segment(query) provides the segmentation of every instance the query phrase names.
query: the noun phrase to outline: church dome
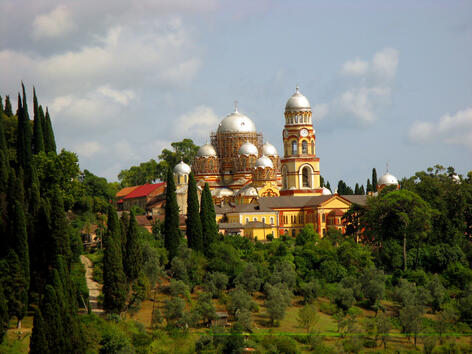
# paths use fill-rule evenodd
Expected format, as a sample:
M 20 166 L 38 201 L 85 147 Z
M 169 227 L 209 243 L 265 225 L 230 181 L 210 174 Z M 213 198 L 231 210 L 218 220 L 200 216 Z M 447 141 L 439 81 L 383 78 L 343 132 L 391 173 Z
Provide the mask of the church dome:
M 220 123 L 218 127 L 217 133 L 256 133 L 256 128 L 254 122 L 250 118 L 243 114 L 242 114 L 236 109 L 234 112 L 226 116 Z
M 305 96 L 300 93 L 299 88 L 297 85 L 296 90 L 296 91 L 288 100 L 285 107 L 285 111 L 309 111 L 311 110 L 311 106 L 308 100 Z
M 273 168 L 273 164 L 271 160 L 267 157 L 265 156 L 261 156 L 260 158 L 256 160 L 255 167 L 256 168 L 265 168 L 270 167 L 268 168 Z
M 262 150 L 262 154 L 266 156 L 277 156 L 278 154 L 276 149 L 273 145 L 268 142 L 267 142 L 263 145 Z
M 392 185 L 398 185 L 398 181 L 396 177 L 392 175 L 388 172 L 387 172 L 382 176 L 380 177 L 377 184 L 380 186 L 385 185 L 385 186 Z
M 253 196 L 257 197 L 258 195 L 258 193 L 255 187 L 249 185 L 244 187 L 238 191 L 237 195 L 242 196 Z
M 328 188 L 324 187 L 322 189 L 322 195 L 330 195 L 332 194 L 330 190 Z
M 174 168 L 173 172 L 176 174 L 181 175 L 188 175 L 191 171 L 191 167 L 187 164 L 185 162 L 181 161 L 181 162 L 177 164 Z
M 204 144 L 206 145 L 201 146 L 198 151 L 197 154 L 198 157 L 208 157 L 217 156 L 216 150 L 214 149 L 213 145 L 209 144 Z
M 238 153 L 240 155 L 258 155 L 258 150 L 256 146 L 249 142 L 246 142 L 239 148 Z

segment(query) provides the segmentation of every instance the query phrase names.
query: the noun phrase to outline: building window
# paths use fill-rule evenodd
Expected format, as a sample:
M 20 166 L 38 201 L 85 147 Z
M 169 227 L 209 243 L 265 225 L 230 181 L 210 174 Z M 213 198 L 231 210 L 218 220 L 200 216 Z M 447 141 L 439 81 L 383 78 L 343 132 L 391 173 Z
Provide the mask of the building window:
M 265 225 L 266 219 L 265 217 L 262 217 L 262 221 Z
M 187 183 L 187 177 L 189 176 L 185 175 L 184 178 L 184 182 Z
M 311 142 L 311 154 L 314 155 L 315 153 L 315 147 L 313 139 Z
M 257 217 L 253 217 L 253 221 L 257 221 Z
M 284 166 L 282 170 L 282 177 L 283 189 L 287 189 L 288 185 L 287 176 L 287 168 Z
M 310 170 L 308 166 L 305 166 L 302 170 L 302 186 L 305 187 L 311 187 L 311 175 Z
M 246 218 L 246 223 L 248 223 L 249 222 L 249 218 Z
M 298 153 L 298 145 L 296 140 L 295 140 L 293 141 L 292 142 L 292 155 L 297 155 Z
M 326 220 L 326 218 L 325 214 L 322 214 L 322 222 L 325 222 Z
M 178 175 L 177 178 L 177 183 L 180 184 L 181 183 L 181 179 L 179 178 L 182 176 Z
M 304 140 L 302 143 L 302 154 L 308 154 L 308 145 L 307 141 Z
M 274 218 L 272 217 L 270 217 L 270 223 L 273 224 L 274 224 Z

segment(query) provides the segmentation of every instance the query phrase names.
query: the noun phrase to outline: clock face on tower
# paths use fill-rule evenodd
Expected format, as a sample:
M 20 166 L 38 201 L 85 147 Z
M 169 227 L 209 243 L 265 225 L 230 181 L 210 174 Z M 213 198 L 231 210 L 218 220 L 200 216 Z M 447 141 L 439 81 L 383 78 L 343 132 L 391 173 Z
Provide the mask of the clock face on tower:
M 308 131 L 307 129 L 304 129 L 300 130 L 300 136 L 303 137 L 307 137 L 308 135 Z

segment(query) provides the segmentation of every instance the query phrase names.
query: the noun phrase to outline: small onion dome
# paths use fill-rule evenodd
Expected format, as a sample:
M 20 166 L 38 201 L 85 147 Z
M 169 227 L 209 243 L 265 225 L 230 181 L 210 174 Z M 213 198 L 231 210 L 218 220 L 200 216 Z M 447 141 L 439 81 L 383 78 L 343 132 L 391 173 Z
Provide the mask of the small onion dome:
M 208 157 L 217 156 L 217 154 L 215 148 L 210 144 L 206 144 L 202 146 L 201 146 L 198 151 L 197 154 L 198 157 Z
M 191 171 L 191 167 L 187 164 L 185 162 L 181 161 L 181 162 L 177 164 L 174 168 L 173 172 L 176 174 L 181 175 L 188 175 Z
M 252 133 L 256 133 L 256 128 L 254 122 L 250 118 L 243 114 L 239 113 L 237 109 L 234 112 L 226 116 L 220 123 L 218 127 L 217 133 L 245 133 L 249 132 Z
M 267 142 L 263 145 L 262 150 L 262 154 L 266 156 L 278 156 L 277 150 L 276 149 L 273 145 L 268 142 Z
M 396 177 L 392 175 L 388 172 L 386 172 L 383 176 L 382 175 L 378 181 L 377 185 L 381 186 L 384 185 L 386 186 L 391 185 L 398 185 L 398 181 Z
M 256 168 L 273 168 L 273 164 L 271 160 L 267 157 L 265 156 L 261 156 L 260 158 L 256 160 L 255 167 Z
M 251 186 L 246 186 L 244 187 L 238 191 L 237 195 L 242 196 L 249 196 L 253 197 L 253 196 L 257 197 L 258 195 L 258 193 L 255 187 Z
M 258 155 L 258 151 L 257 147 L 253 144 L 249 142 L 246 142 L 239 148 L 238 153 L 240 155 L 253 155 L 257 156 Z
M 322 195 L 330 195 L 332 194 L 330 190 L 328 188 L 324 187 L 322 189 Z
M 232 196 L 234 195 L 234 193 L 231 189 L 227 188 L 216 188 L 218 189 L 214 189 L 211 191 L 211 195 L 216 197 L 218 198 Z
M 296 91 L 288 100 L 285 107 L 285 111 L 309 111 L 311 110 L 311 106 L 308 100 L 305 96 L 300 93 L 299 88 L 297 85 L 296 90 Z

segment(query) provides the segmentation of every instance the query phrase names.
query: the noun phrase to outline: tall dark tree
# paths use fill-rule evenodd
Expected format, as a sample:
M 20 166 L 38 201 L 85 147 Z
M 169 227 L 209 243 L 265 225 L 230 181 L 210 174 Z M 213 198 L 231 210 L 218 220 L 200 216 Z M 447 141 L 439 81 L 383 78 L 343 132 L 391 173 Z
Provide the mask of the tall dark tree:
M 44 144 L 45 150 L 48 154 L 48 152 L 52 152 L 56 155 L 56 145 L 55 138 L 49 113 L 47 106 L 46 108 L 46 115 L 44 120 L 43 121 L 42 132 L 43 130 Z
M 0 111 L 0 151 L 2 151 L 6 152 L 7 150 L 7 143 L 5 135 L 5 124 L 3 116 Z
M 25 279 L 25 284 L 29 284 L 28 285 L 25 290 L 28 291 L 30 278 L 29 263 L 28 237 L 26 225 L 26 220 L 24 211 L 23 206 L 20 202 L 16 201 L 14 207 L 14 219 L 9 221 L 13 224 L 13 234 L 10 235 L 11 238 L 9 242 L 11 248 L 14 250 L 18 257 L 21 264 L 22 272 Z
M 377 173 L 375 168 L 373 168 L 372 173 L 372 186 L 373 192 L 377 191 Z
M 104 309 L 108 312 L 115 313 L 119 313 L 123 311 L 125 306 L 128 289 L 125 274 L 123 269 L 123 265 L 121 243 L 121 227 L 116 212 L 110 204 L 108 211 L 107 233 L 104 238 L 103 278 L 104 282 L 102 291 L 104 295 Z
M 366 191 L 367 193 L 372 192 L 373 192 L 372 185 L 369 178 L 368 180 L 367 178 Z
M 191 248 L 197 251 L 203 252 L 203 244 L 202 223 L 200 218 L 198 194 L 197 187 L 193 172 L 189 174 L 188 184 L 187 205 L 187 214 L 186 225 L 188 245 L 190 249 Z
M 355 195 L 359 195 L 361 194 L 360 191 L 359 184 L 357 183 L 356 182 L 355 187 L 354 193 Z
M 203 244 L 204 250 L 206 255 L 208 255 L 210 248 L 211 244 L 215 241 L 218 235 L 218 226 L 216 222 L 216 217 L 214 205 L 208 183 L 205 183 L 201 198 L 201 203 L 200 216 L 202 223 L 203 240 Z
M 362 186 L 361 184 L 360 188 L 359 192 L 361 192 L 358 194 L 365 195 L 366 194 L 363 184 Z
M 30 353 L 33 354 L 37 353 L 39 354 L 46 353 L 50 353 L 51 351 L 48 344 L 47 337 L 47 327 L 48 325 L 45 321 L 39 309 L 36 309 L 34 316 L 32 333 L 30 343 Z
M 181 237 L 179 226 L 179 207 L 177 203 L 176 194 L 176 190 L 172 171 L 169 167 L 167 175 L 165 212 L 164 233 L 164 245 L 168 252 L 169 258 L 169 264 L 176 255 L 178 247 L 180 243 Z
M 36 95 L 35 89 L 33 89 L 34 99 L 33 97 L 34 107 L 34 114 L 33 137 L 33 154 L 37 154 L 42 151 L 45 151 L 43 131 L 43 120 L 45 119 L 43 111 L 41 106 L 38 106 L 38 103 Z
M 48 284 L 45 288 L 44 295 L 39 308 L 43 321 L 38 320 L 44 324 L 44 328 L 38 333 L 46 339 L 38 338 L 38 342 L 40 342 L 42 347 L 46 342 L 48 350 L 44 352 L 45 351 L 34 352 L 30 350 L 30 353 L 50 353 L 54 352 L 59 353 L 65 353 L 67 350 L 65 341 L 68 339 L 65 337 L 64 326 L 62 315 L 62 311 L 56 290 L 53 286 Z M 37 341 L 33 336 L 31 340 L 36 345 Z M 37 348 L 43 350 L 45 348 Z M 36 315 L 39 316 L 39 311 Z
M 127 236 L 126 256 L 124 262 L 124 270 L 129 280 L 133 281 L 138 278 L 140 272 L 142 268 L 143 259 L 141 247 L 139 241 L 139 237 L 135 215 L 133 210 L 131 210 L 130 215 L 130 221 Z
M 330 190 L 331 192 L 331 189 L 329 181 L 326 183 L 326 188 Z
M 69 263 L 71 259 L 70 236 L 67 227 L 67 221 L 65 216 L 63 200 L 59 189 L 56 185 L 52 192 L 50 221 L 51 223 L 51 234 L 50 234 L 52 246 L 50 250 L 50 256 L 47 258 L 52 261 L 56 258 L 57 255 L 61 255 L 65 257 L 68 263 Z
M 4 112 L 8 117 L 12 117 L 13 116 L 13 112 L 11 103 L 10 98 L 7 94 L 6 96 L 5 103 Z
M 126 257 L 126 254 L 127 236 L 129 224 L 129 216 L 127 212 L 123 212 L 120 219 L 121 239 L 120 245 L 121 244 L 122 255 L 123 263 Z
M 5 194 L 7 191 L 9 176 L 9 166 L 8 161 L 6 157 L 5 152 L 0 149 L 0 193 L 4 192 Z
M 0 281 L 0 344 L 1 344 L 3 340 L 8 327 L 9 318 L 8 311 L 8 307 L 6 299 L 4 293 L 2 284 Z

